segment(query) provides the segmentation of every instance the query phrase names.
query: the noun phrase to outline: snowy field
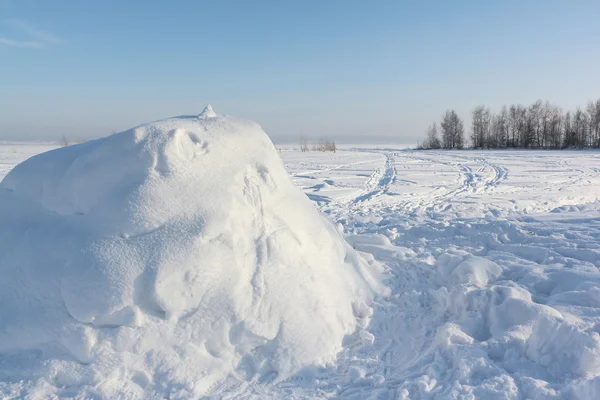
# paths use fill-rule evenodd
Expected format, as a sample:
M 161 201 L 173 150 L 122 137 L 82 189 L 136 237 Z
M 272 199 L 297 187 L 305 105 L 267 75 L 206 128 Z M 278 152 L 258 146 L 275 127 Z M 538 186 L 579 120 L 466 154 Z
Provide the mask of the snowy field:
M 332 393 L 343 398 L 470 398 L 491 399 L 600 398 L 600 368 L 600 202 L 600 153 L 576 151 L 377 151 L 354 151 L 334 154 L 283 152 L 283 159 L 294 180 L 325 214 L 340 223 L 357 249 L 369 253 L 389 267 L 388 283 L 393 295 L 379 304 L 370 327 L 368 340 L 350 340 L 336 367 L 318 376 L 312 393 Z
M 577 151 L 359 151 L 334 154 L 283 152 L 283 159 L 294 180 L 323 212 L 342 225 L 357 249 L 370 254 L 387 265 L 392 296 L 379 304 L 370 327 L 368 340 L 350 340 L 336 367 L 314 378 L 318 381 L 309 393 L 332 393 L 343 398 L 466 398 L 493 399 L 600 398 L 600 306 L 600 153 Z
M 308 368 L 282 382 L 232 384 L 214 388 L 215 396 L 222 398 L 254 397 L 258 398 L 443 399 L 587 399 L 600 398 L 600 168 L 600 153 L 581 151 L 418 151 L 356 147 L 334 153 L 279 151 L 289 174 L 320 211 L 336 222 L 354 248 L 383 264 L 386 272 L 384 281 L 392 294 L 377 298 L 370 324 L 346 338 L 335 362 L 326 367 Z M 18 162 L 52 146 L 0 144 L 0 180 Z
M 56 148 L 57 144 L 29 143 L 20 143 L 0 142 L 0 182 L 8 172 L 17 164 L 34 155 Z

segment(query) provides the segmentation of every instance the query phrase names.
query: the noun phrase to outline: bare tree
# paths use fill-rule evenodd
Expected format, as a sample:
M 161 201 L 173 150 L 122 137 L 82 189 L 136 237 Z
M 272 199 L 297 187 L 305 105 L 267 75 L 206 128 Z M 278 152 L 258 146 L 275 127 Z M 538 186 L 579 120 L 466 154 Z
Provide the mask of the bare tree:
M 591 101 L 589 102 L 586 111 L 588 115 L 587 120 L 588 118 L 589 128 L 588 127 L 589 134 L 589 141 L 588 145 L 595 147 L 600 147 L 600 99 L 595 102 Z
M 526 122 L 526 128 L 523 133 L 522 144 L 523 147 L 534 147 L 541 148 L 541 127 L 540 118 L 542 110 L 542 104 L 541 100 L 538 100 L 527 109 L 525 118 Z
M 519 133 L 518 135 L 519 119 L 519 115 L 518 106 L 514 105 L 510 105 L 508 120 L 509 132 L 509 147 L 518 147 L 518 141 Z
M 574 135 L 575 143 L 571 145 L 578 147 L 585 147 L 587 140 L 587 131 L 588 125 L 586 115 L 579 107 L 575 112 L 573 116 L 572 124 L 572 128 Z
M 517 105 L 518 117 L 518 147 L 527 147 L 529 142 L 528 136 L 529 134 L 528 123 L 527 108 L 522 105 Z
M 508 120 L 509 120 L 507 107 L 503 106 L 501 111 L 497 118 L 496 144 L 498 148 L 503 148 L 507 147 L 508 135 Z
M 567 112 L 564 118 L 563 127 L 563 134 L 564 138 L 563 147 L 568 148 L 566 147 L 571 147 L 576 145 L 576 136 L 572 128 L 572 122 L 571 113 Z
M 464 148 L 465 143 L 464 136 L 464 124 L 462 120 L 460 119 L 456 113 L 454 113 L 454 117 L 455 123 L 454 121 L 455 129 L 454 133 L 455 141 L 455 148 L 460 149 Z
M 448 149 L 460 149 L 464 147 L 464 125 L 462 121 L 454 110 L 447 110 L 440 124 L 442 131 L 442 147 Z
M 562 110 L 558 107 L 553 107 L 552 112 L 550 116 L 549 137 L 549 146 L 556 149 L 560 148 L 562 139 L 562 133 L 561 126 L 563 122 L 563 114 Z
M 489 135 L 487 139 L 485 144 L 487 148 L 497 148 L 504 147 L 502 144 L 504 140 L 503 138 L 504 132 L 504 121 L 502 118 L 501 114 L 497 115 L 492 115 L 490 125 L 489 131 Z
M 302 136 L 301 136 L 300 141 L 300 149 L 302 152 L 306 152 L 309 150 L 308 145 L 308 143 L 306 137 Z
M 434 122 L 428 129 L 427 133 L 427 137 L 425 141 L 421 146 L 422 148 L 427 149 L 439 149 L 441 148 L 441 144 L 437 131 L 437 124 Z
M 490 117 L 490 110 L 481 104 L 480 106 L 475 107 L 472 113 L 472 131 L 471 138 L 472 144 L 474 148 L 479 148 L 488 147 L 490 146 L 486 143 L 488 140 L 491 120 Z

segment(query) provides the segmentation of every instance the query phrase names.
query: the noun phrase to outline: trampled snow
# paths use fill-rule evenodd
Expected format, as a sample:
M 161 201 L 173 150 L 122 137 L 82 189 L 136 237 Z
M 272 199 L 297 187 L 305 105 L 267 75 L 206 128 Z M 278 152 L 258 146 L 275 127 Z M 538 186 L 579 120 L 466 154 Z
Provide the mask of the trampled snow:
M 280 147 L 280 155 L 293 181 L 313 202 L 314 206 L 344 230 L 347 242 L 374 266 L 382 265 L 384 284 L 392 290 L 388 296 L 375 296 L 369 325 L 345 336 L 334 362 L 304 368 L 283 380 L 237 378 L 212 387 L 211 396 L 218 398 L 482 399 L 600 399 L 600 167 L 600 153 L 589 151 L 424 151 L 394 150 L 393 146 L 359 146 L 335 153 L 302 152 Z M 5 397 L 28 386 L 19 381 L 39 358 L 18 358 L 2 352 L 0 387 Z M 50 392 L 76 397 L 92 393 L 88 387 L 48 379 L 46 375 L 35 384 L 41 397 Z M 131 375 L 129 379 L 147 386 L 171 380 L 165 372 L 153 375 Z M 160 390 L 160 394 L 188 398 L 178 385 Z M 119 371 L 105 381 L 113 383 L 128 376 Z M 134 327 L 102 328 L 127 331 Z M 0 153 L 1 159 L 14 148 Z
M 399 399 L 600 399 L 600 241 L 600 153 L 584 151 L 400 151 L 357 148 L 354 152 L 331 155 L 282 151 L 290 173 L 321 210 L 342 225 L 355 249 L 370 253 L 391 270 L 387 283 L 393 294 L 376 307 L 368 332 L 373 335 L 373 342 L 348 344 L 335 370 L 322 371 L 315 388 L 294 391 L 299 397 L 332 395 L 344 398 Z
M 378 277 L 378 263 L 360 256 L 292 181 L 269 138 L 256 123 L 229 117 L 219 117 L 208 107 L 198 116 L 177 117 L 144 125 L 101 139 L 55 150 L 35 156 L 15 167 L 0 183 L 0 391 L 2 397 L 153 398 L 195 398 L 249 382 L 272 385 L 305 368 L 321 367 L 334 362 L 346 336 L 369 325 L 372 297 L 383 290 Z

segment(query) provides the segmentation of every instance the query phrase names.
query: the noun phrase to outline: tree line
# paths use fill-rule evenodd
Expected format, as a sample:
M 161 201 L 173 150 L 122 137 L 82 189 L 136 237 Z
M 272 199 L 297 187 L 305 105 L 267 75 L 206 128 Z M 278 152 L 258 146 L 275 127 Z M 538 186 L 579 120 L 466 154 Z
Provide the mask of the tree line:
M 318 142 L 312 145 L 312 151 L 320 151 L 324 152 L 326 151 L 330 151 L 335 153 L 337 151 L 337 147 L 334 141 L 330 141 L 325 138 L 320 138 Z M 309 146 L 308 141 L 303 135 L 300 140 L 300 150 L 305 153 L 311 149 Z
M 472 148 L 520 148 L 543 149 L 578 148 L 600 148 L 600 99 L 595 102 L 590 101 L 585 109 L 578 108 L 574 111 L 565 111 L 553 104 L 539 100 L 529 106 L 517 104 L 502 107 L 499 113 L 493 113 L 490 108 L 483 105 L 476 106 L 472 112 L 472 124 L 470 134 L 470 144 Z M 464 124 L 454 110 L 447 110 L 440 123 L 440 134 L 435 122 L 428 128 L 426 140 L 418 147 L 424 149 L 460 149 L 465 147 Z

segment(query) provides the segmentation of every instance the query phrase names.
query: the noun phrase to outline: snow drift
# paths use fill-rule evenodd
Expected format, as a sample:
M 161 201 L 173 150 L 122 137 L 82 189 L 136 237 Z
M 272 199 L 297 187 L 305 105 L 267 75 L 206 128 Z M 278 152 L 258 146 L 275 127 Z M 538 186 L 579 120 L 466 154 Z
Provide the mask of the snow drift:
M 370 315 L 369 299 L 380 288 L 370 266 L 356 254 L 300 190 L 293 186 L 276 151 L 266 134 L 253 122 L 215 115 L 209 106 L 200 116 L 177 117 L 144 125 L 101 139 L 40 154 L 18 165 L 0 184 L 0 377 L 2 391 L 21 390 L 44 393 L 68 390 L 105 397 L 136 398 L 159 392 L 188 398 L 208 393 L 229 380 L 281 380 L 308 364 L 324 364 L 334 359 L 344 336 L 365 325 Z M 29 382 L 25 389 L 15 389 L 21 379 Z

